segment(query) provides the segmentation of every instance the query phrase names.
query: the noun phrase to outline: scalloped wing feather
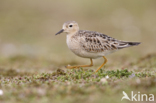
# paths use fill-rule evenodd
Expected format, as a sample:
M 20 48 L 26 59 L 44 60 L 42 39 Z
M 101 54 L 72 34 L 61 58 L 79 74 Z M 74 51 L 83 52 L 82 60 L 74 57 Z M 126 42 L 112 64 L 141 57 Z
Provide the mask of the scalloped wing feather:
M 85 51 L 90 52 L 99 52 L 112 51 L 116 51 L 116 50 L 128 47 L 133 46 L 140 44 L 140 42 L 130 42 L 120 41 L 111 37 L 108 36 L 104 34 L 92 31 L 82 30 L 80 30 L 78 34 L 80 37 L 80 45 Z

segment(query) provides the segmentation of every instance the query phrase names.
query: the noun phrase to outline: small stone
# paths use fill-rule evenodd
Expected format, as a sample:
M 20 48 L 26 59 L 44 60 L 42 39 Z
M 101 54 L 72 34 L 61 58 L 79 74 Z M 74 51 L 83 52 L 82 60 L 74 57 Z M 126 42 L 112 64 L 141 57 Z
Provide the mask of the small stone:
M 137 78 L 136 81 L 137 84 L 140 84 L 141 82 L 139 78 Z
M 110 77 L 108 75 L 104 78 L 108 79 Z
M 106 78 L 103 78 L 99 81 L 103 84 L 107 84 L 108 83 Z
M 3 90 L 0 89 L 0 95 L 3 95 Z

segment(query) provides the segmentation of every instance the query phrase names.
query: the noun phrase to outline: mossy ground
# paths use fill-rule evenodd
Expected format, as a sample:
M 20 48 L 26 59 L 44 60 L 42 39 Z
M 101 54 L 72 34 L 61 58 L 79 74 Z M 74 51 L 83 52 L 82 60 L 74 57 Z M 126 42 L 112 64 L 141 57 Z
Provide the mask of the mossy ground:
M 130 70 L 126 69 L 108 70 L 107 66 L 103 68 L 96 73 L 95 74 L 93 69 L 88 69 L 82 68 L 73 70 L 63 69 L 57 69 L 52 72 L 46 72 L 40 73 L 20 71 L 16 69 L 10 68 L 1 67 L 0 70 L 1 74 L 0 75 L 0 88 L 3 90 L 4 94 L 0 96 L 1 103 L 10 103 L 10 101 L 13 103 L 30 102 L 28 103 L 41 102 L 39 103 L 48 102 L 62 102 L 66 103 L 73 102 L 79 103 L 84 102 L 88 102 L 92 103 L 97 102 L 102 103 L 103 101 L 108 102 L 120 102 L 123 95 L 122 92 L 123 91 L 130 95 L 131 91 L 137 93 L 140 91 L 141 93 L 152 94 L 156 95 L 156 70 L 155 72 L 156 66 L 155 62 L 156 58 L 155 54 L 152 54 L 140 59 L 135 63 L 130 63 L 127 68 L 134 68 L 133 66 L 137 66 L 137 68 L 141 68 L 136 72 L 135 70 L 131 69 Z M 17 57 L 15 62 L 21 62 L 21 58 Z M 146 69 L 139 71 L 140 69 L 144 68 L 148 68 L 152 67 L 150 71 Z M 128 100 L 124 100 L 121 102 L 128 102 Z M 27 62 L 26 58 L 24 61 Z

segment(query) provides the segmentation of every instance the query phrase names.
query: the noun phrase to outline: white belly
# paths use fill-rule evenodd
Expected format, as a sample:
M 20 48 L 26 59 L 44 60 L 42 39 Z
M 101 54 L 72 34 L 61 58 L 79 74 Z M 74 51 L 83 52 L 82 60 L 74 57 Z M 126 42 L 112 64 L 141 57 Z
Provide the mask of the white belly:
M 68 48 L 75 54 L 81 57 L 86 58 L 97 58 L 105 55 L 103 55 L 103 53 L 98 54 L 100 53 L 94 53 L 88 52 L 81 48 L 79 44 L 79 38 L 76 39 L 74 38 L 71 37 L 73 36 L 67 35 L 67 39 L 66 40 Z

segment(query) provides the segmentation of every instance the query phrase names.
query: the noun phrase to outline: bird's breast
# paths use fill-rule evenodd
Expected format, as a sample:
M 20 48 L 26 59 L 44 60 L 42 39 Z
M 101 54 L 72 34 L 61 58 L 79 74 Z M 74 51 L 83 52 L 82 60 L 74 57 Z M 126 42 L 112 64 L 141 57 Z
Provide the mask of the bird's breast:
M 67 39 L 66 40 L 68 48 L 73 52 L 76 53 L 80 50 L 78 39 L 78 38 L 75 37 L 70 35 L 67 35 Z
M 78 56 L 85 58 L 95 58 L 100 57 L 96 55 L 98 54 L 94 53 L 89 53 L 83 49 L 80 45 L 80 38 L 76 37 L 73 37 L 69 35 L 67 35 L 67 39 L 66 40 L 68 48 L 75 54 Z

